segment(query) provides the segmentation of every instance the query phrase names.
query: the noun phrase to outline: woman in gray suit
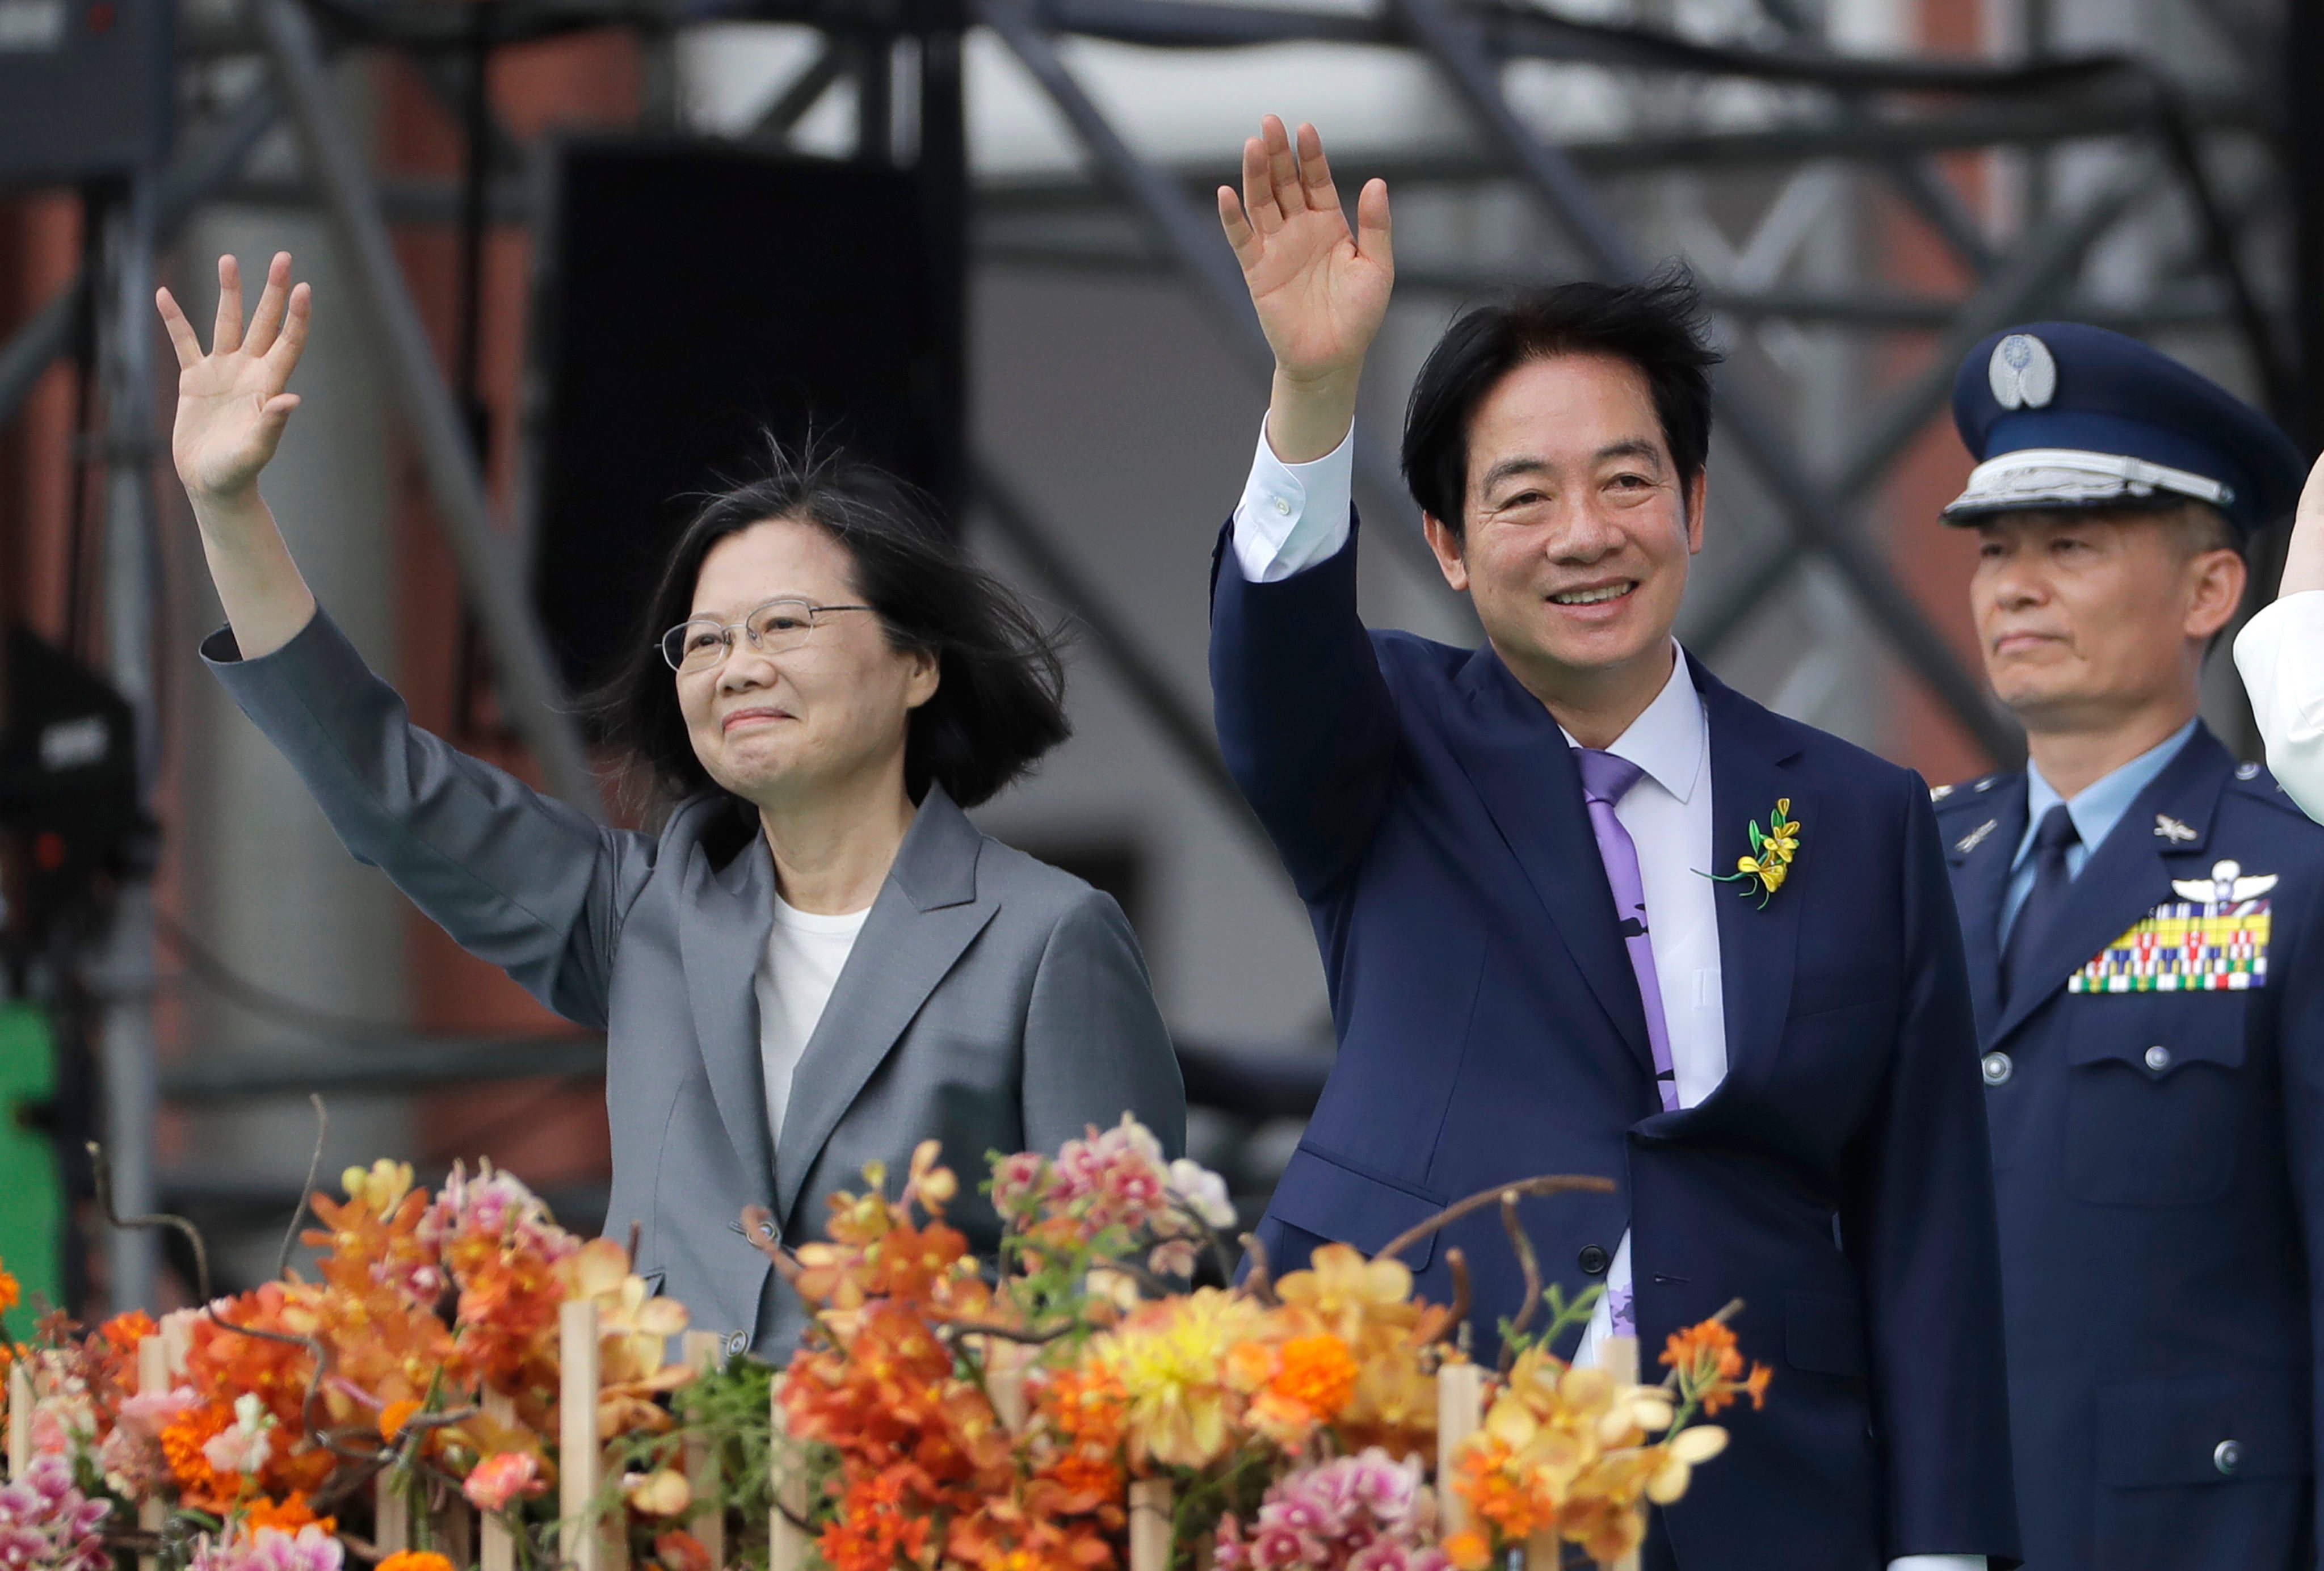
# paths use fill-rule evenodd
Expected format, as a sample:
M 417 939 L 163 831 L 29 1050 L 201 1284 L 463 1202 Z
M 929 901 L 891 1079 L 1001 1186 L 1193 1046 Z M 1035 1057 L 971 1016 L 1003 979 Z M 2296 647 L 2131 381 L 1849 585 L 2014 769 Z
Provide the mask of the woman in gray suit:
M 600 700 L 600 716 L 650 771 L 673 804 L 658 835 L 605 828 L 421 730 L 317 605 L 255 486 L 299 401 L 284 390 L 309 330 L 310 294 L 278 254 L 246 331 L 235 260 L 220 259 L 220 305 L 208 354 L 166 290 L 158 298 L 182 368 L 172 449 L 229 624 L 202 652 L 238 704 L 293 763 L 352 854 L 382 868 L 429 916 L 565 1017 L 606 1030 L 613 1166 L 608 1231 L 641 1228 L 639 1269 L 730 1340 L 781 1357 L 804 1325 L 803 1312 L 736 1219 L 756 1205 L 786 1244 L 817 1234 L 833 1190 L 855 1185 L 870 1160 L 899 1173 L 923 1138 L 973 1176 L 989 1150 L 1045 1149 L 1132 1112 L 1176 1155 L 1184 1133 L 1184 1090 L 1134 936 L 1109 896 L 978 833 L 964 816 L 1067 735 L 1057 658 L 1023 608 L 954 544 L 917 493 L 870 467 L 832 457 L 789 462 L 712 499 L 676 542 L 652 601 L 652 632 Z M 994 1245 L 998 1220 L 969 1183 L 953 1216 L 981 1250 Z

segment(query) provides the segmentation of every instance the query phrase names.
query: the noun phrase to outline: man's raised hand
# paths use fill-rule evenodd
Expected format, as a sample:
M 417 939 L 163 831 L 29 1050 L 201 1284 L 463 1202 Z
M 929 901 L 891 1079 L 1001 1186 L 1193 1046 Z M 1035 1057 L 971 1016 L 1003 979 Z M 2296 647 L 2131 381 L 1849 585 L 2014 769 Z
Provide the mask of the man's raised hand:
M 299 397 L 283 391 L 307 341 L 311 309 L 309 285 L 290 286 L 290 255 L 279 252 L 272 260 L 265 285 L 246 329 L 244 323 L 238 263 L 231 254 L 218 259 L 219 298 L 211 348 L 205 354 L 187 317 L 166 288 L 157 291 L 157 303 L 176 352 L 181 373 L 171 448 L 180 477 L 196 504 L 240 498 L 251 490 L 261 469 L 272 459 Z
M 1221 220 L 1277 363 L 1268 432 L 1277 456 L 1288 462 L 1311 461 L 1335 448 L 1351 422 L 1362 361 L 1384 318 L 1393 282 L 1390 215 L 1385 181 L 1369 180 L 1358 199 L 1356 230 L 1350 230 L 1318 134 L 1310 124 L 1298 127 L 1296 149 L 1281 119 L 1272 115 L 1244 145 L 1241 194 L 1224 185 L 1217 190 Z

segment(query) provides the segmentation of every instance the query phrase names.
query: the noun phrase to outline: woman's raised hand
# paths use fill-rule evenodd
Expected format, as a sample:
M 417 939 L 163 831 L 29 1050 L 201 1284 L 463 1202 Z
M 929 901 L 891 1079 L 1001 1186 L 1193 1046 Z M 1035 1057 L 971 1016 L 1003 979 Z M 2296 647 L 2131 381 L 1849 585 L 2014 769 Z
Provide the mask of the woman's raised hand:
M 1276 396 L 1270 410 L 1269 432 L 1279 456 L 1296 463 L 1331 450 L 1348 428 L 1363 360 L 1386 313 L 1394 277 L 1388 197 L 1384 180 L 1369 180 L 1359 196 L 1356 228 L 1351 234 L 1317 131 L 1308 124 L 1298 127 L 1296 149 L 1281 119 L 1270 115 L 1243 149 L 1242 193 L 1224 185 L 1218 189 L 1219 213 L 1277 361 Z
M 190 323 L 167 288 L 158 291 L 157 303 L 175 349 L 181 372 L 171 448 L 180 477 L 195 503 L 236 500 L 251 491 L 261 469 L 272 458 L 299 396 L 283 391 L 307 341 L 311 309 L 309 285 L 291 285 L 290 254 L 278 252 L 270 264 L 266 283 L 246 329 L 244 324 L 238 263 L 231 254 L 218 259 L 219 299 L 211 347 L 205 355 Z

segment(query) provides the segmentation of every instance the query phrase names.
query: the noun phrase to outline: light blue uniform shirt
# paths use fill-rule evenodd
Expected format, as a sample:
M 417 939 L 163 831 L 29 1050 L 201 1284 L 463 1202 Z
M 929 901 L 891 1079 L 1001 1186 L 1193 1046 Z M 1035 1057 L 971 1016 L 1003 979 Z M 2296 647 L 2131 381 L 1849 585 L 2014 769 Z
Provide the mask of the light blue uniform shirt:
M 2076 878 L 2088 860 L 2140 795 L 2191 737 L 2199 722 L 2192 719 L 2163 743 L 2112 771 L 2070 800 L 2061 797 L 2032 763 L 2028 763 L 2028 821 L 2012 864 L 2012 875 L 2005 903 L 2001 934 L 2004 943 L 2020 909 L 2030 895 L 2038 873 L 2030 857 L 2041 822 L 2053 806 L 2065 803 L 2080 840 L 2066 855 L 2069 877 Z

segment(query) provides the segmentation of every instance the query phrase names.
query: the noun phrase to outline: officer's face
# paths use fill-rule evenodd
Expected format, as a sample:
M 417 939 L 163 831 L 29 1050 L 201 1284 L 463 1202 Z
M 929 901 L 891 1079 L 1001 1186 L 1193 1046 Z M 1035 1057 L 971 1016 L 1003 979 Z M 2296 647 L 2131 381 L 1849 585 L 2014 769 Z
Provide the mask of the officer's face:
M 1980 556 L 1972 587 L 1972 605 L 1988 676 L 1998 698 L 2034 731 L 2105 728 L 2158 704 L 2193 705 L 2203 648 L 2233 615 L 2243 587 L 2243 564 L 2233 551 L 2190 551 L 2179 526 L 2156 514 L 2030 512 L 1997 514 L 1979 526 Z
M 1428 532 L 1450 584 L 1471 593 L 1480 624 L 1495 647 L 1523 678 L 1604 674 L 1644 662 L 1662 662 L 1683 593 L 1691 557 L 1702 545 L 1703 485 L 1697 475 L 1689 498 L 1682 486 L 1644 375 L 1626 359 L 1597 355 L 1571 355 L 1527 363 L 1508 374 L 1481 402 L 1471 423 L 1464 532 L 1457 538 L 1433 519 Z

